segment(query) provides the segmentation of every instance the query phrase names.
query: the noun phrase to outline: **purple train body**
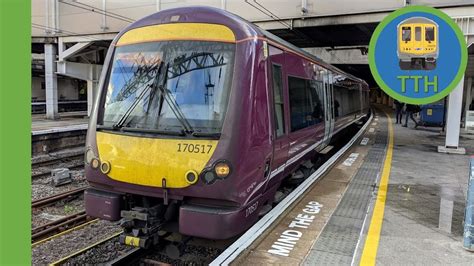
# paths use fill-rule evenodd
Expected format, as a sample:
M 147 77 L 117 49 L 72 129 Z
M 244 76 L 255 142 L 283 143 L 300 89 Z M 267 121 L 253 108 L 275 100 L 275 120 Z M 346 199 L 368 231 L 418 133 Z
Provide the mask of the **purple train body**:
M 275 194 L 282 182 L 309 161 L 328 145 L 334 135 L 353 123 L 366 118 L 369 110 L 367 85 L 364 81 L 345 73 L 279 38 L 232 14 L 218 9 L 203 7 L 191 7 L 166 10 L 149 16 L 130 25 L 115 38 L 108 52 L 88 130 L 85 174 L 91 186 L 85 195 L 87 213 L 92 216 L 110 220 L 122 219 L 125 235 L 122 242 L 143 247 L 156 241 L 159 231 L 178 231 L 185 235 L 214 239 L 227 239 L 245 231 L 274 203 Z

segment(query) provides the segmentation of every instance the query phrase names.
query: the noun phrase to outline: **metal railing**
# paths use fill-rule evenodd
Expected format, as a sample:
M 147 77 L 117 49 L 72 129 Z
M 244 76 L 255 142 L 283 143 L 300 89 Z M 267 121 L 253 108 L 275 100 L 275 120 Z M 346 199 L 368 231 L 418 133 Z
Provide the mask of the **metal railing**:
M 454 21 L 458 24 L 464 35 L 467 43 L 468 45 L 473 42 L 474 42 L 474 16 L 461 16 L 457 17 L 453 17 Z

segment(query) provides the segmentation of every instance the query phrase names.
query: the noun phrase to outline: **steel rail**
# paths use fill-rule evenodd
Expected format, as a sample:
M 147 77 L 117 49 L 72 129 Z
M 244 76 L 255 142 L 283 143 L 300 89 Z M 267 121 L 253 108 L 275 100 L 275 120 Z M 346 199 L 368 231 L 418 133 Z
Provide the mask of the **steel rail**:
M 67 261 L 67 260 L 84 253 L 89 250 L 112 239 L 118 236 L 123 232 L 121 231 L 113 234 L 88 246 L 75 252 L 64 257 L 48 265 L 52 266 L 62 264 Z
M 105 264 L 108 266 L 130 265 L 135 265 L 137 261 L 138 260 L 143 256 L 144 256 L 146 252 L 150 252 L 146 250 L 141 248 L 133 248 L 112 261 Z
M 94 219 L 92 220 L 77 226 L 61 232 L 61 233 L 56 234 L 38 241 L 33 243 L 32 244 L 32 248 L 42 243 L 46 242 L 50 240 L 61 236 L 71 232 L 74 231 L 78 230 L 88 225 L 93 223 L 98 222 L 98 219 Z
M 82 187 L 80 188 L 62 193 L 57 194 L 52 196 L 43 198 L 33 201 L 32 202 L 32 208 L 37 208 L 42 207 L 51 203 L 57 202 L 58 201 L 81 193 L 84 192 L 87 187 Z
M 63 162 L 63 167 L 69 168 L 70 170 L 72 169 L 76 169 L 80 168 L 84 166 L 84 162 L 81 160 L 77 162 L 71 161 L 67 162 Z M 32 179 L 50 174 L 51 174 L 51 170 L 45 170 L 47 171 L 42 171 L 32 174 Z M 40 168 L 50 166 L 52 165 L 46 165 L 44 166 L 38 166 L 34 168 Z M 60 160 L 59 158 L 58 160 Z M 32 170 L 34 170 L 33 168 Z
M 50 235 L 55 232 L 64 230 L 67 228 L 72 227 L 86 223 L 88 220 L 85 210 L 77 213 L 68 216 L 46 224 L 32 229 L 32 242 L 37 242 L 42 239 Z

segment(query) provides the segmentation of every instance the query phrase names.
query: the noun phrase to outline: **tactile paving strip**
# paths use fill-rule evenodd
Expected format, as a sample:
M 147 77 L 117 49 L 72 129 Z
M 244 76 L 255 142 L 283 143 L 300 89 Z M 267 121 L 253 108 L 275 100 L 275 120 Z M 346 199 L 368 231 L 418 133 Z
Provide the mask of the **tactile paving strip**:
M 306 265 L 350 265 L 355 251 L 369 203 L 374 191 L 374 186 L 377 180 L 377 176 L 381 171 L 384 160 L 388 138 L 387 140 L 387 119 L 379 119 L 379 130 L 376 135 L 374 143 L 370 149 L 361 167 L 360 167 L 348 186 L 347 190 L 323 231 L 310 252 L 304 263 Z

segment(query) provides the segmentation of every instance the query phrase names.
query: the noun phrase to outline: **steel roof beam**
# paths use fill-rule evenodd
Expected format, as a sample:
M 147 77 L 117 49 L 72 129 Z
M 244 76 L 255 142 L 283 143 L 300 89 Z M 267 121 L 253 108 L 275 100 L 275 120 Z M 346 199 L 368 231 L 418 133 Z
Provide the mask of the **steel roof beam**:
M 62 51 L 62 49 L 59 49 L 59 61 L 63 61 L 69 58 L 77 56 L 79 52 L 83 51 L 85 49 L 90 46 L 93 42 L 84 42 L 82 43 L 78 43 L 67 49 Z

